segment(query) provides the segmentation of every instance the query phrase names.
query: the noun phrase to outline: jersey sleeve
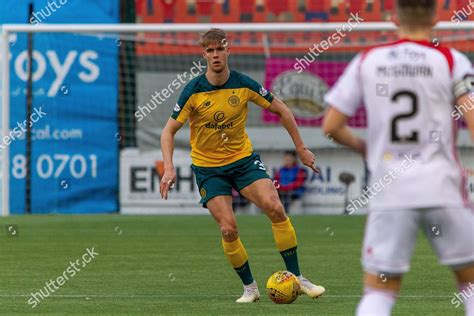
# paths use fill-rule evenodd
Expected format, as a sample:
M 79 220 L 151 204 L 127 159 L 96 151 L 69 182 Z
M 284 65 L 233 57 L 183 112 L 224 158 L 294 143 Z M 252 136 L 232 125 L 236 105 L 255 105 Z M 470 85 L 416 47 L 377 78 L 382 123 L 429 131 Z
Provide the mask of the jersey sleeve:
M 453 62 L 454 62 L 452 75 L 454 87 L 453 88 L 453 93 L 456 98 L 460 97 L 465 94 L 474 92 L 474 69 L 472 64 L 467 56 L 456 50 L 452 48 Z
M 348 116 L 353 116 L 359 106 L 362 102 L 362 85 L 360 75 L 360 70 L 361 54 L 358 54 L 348 65 L 341 76 L 324 97 L 324 101 L 344 114 Z
M 241 75 L 241 79 L 243 84 L 248 90 L 249 94 L 248 99 L 258 105 L 266 109 L 270 107 L 274 97 L 272 93 L 268 91 L 261 85 L 257 82 L 251 78 L 245 75 Z
M 193 107 L 192 101 L 193 99 L 192 95 L 193 91 L 193 86 L 190 84 L 187 85 L 183 91 L 180 96 L 176 104 L 173 109 L 173 113 L 172 113 L 171 117 L 177 121 L 184 124 L 189 118 L 191 114 Z
M 453 78 L 454 82 L 457 82 L 463 79 L 467 75 L 474 75 L 473 65 L 470 61 L 467 56 L 458 51 L 453 49 L 453 57 L 454 61 L 453 74 Z

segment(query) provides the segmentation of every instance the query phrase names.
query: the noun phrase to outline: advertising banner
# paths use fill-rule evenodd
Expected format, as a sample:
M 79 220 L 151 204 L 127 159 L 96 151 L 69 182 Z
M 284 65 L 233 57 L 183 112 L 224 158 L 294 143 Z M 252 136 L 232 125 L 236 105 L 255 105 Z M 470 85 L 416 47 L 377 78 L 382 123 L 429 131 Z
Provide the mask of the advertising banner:
M 163 159 L 160 151 L 141 153 L 136 149 L 126 149 L 121 152 L 120 181 L 120 196 L 121 212 L 125 214 L 208 214 L 208 211 L 199 204 L 200 197 L 191 168 L 191 159 L 187 150 L 176 150 L 174 160 L 177 176 L 177 181 L 175 187 L 170 193 L 168 200 L 162 200 L 159 193 L 160 176 L 157 167 Z M 319 174 L 305 167 L 307 171 L 307 176 L 304 183 L 306 190 L 302 198 L 299 213 L 314 214 L 344 214 L 346 191 L 349 199 L 349 204 L 359 198 L 367 185 L 368 175 L 362 159 L 357 155 L 342 149 L 335 149 L 325 150 L 319 149 L 317 153 L 318 157 L 316 165 L 320 170 Z M 269 175 L 273 177 L 282 165 L 283 152 L 260 150 L 260 155 Z M 474 159 L 472 149 L 461 150 L 461 159 L 467 170 L 469 177 L 467 187 L 471 201 L 474 201 Z M 353 203 L 353 215 L 365 214 L 370 200 L 365 204 L 365 199 L 359 199 L 364 203 Z M 352 180 L 347 187 L 343 180 L 349 176 Z M 277 188 L 278 183 L 273 182 Z
M 323 100 L 324 96 L 329 89 L 337 80 L 347 65 L 347 62 L 316 62 L 310 65 L 306 70 L 299 73 L 293 67 L 295 63 L 295 59 L 281 58 L 268 58 L 266 61 L 266 70 L 265 87 L 271 91 L 280 99 L 285 102 L 292 111 L 299 125 L 304 126 L 320 127 L 321 125 L 323 116 L 327 106 Z M 349 120 L 349 125 L 356 127 L 365 127 L 365 110 L 361 107 L 357 112 L 355 116 Z M 264 124 L 275 124 L 280 119 L 276 115 L 267 110 L 264 110 L 262 119 Z
M 183 150 L 175 150 L 173 161 L 176 169 L 177 179 L 175 186 L 170 192 L 167 200 L 163 200 L 159 194 L 160 176 L 158 171 L 162 162 L 162 156 L 161 151 L 153 151 L 142 153 L 137 149 L 126 149 L 121 152 L 120 167 L 120 208 L 122 214 L 208 214 L 207 210 L 198 204 L 200 198 L 194 176 L 191 167 L 191 159 L 189 155 L 189 151 Z
M 32 37 L 32 93 L 31 112 L 27 114 L 28 68 L 27 33 L 17 33 L 10 36 L 10 135 L 1 141 L 0 150 L 9 145 L 10 151 L 10 213 L 15 214 L 24 214 L 27 188 L 31 193 L 31 213 L 92 213 L 113 212 L 118 210 L 118 149 L 120 137 L 118 130 L 118 46 L 115 38 L 69 33 L 34 33 Z M 118 23 L 118 12 L 116 1 L 91 1 L 58 0 L 48 1 L 33 1 L 33 13 L 28 22 L 28 1 L 5 1 L 10 15 L 0 14 L 0 23 L 29 23 L 34 25 L 44 23 Z M 31 127 L 31 153 L 27 152 L 26 130 Z M 31 170 L 31 186 L 27 185 L 27 169 Z M 27 157 L 31 158 L 28 167 Z

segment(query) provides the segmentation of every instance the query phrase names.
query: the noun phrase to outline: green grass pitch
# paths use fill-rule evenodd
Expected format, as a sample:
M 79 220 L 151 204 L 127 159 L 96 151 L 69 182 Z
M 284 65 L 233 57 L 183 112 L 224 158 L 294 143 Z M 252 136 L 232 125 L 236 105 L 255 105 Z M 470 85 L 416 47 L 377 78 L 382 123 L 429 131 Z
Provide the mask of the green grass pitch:
M 240 281 L 226 260 L 221 248 L 219 230 L 210 216 L 122 216 L 118 215 L 74 216 L 24 216 L 0 218 L 0 316 L 30 313 L 49 315 L 141 315 L 189 314 L 196 315 L 248 314 L 285 315 L 291 314 L 322 315 L 353 315 L 361 294 L 361 281 L 360 252 L 365 216 L 295 216 L 291 218 L 297 232 L 300 263 L 303 274 L 312 280 L 325 286 L 328 292 L 317 301 L 302 296 L 292 305 L 276 305 L 269 300 L 265 291 L 266 279 L 275 271 L 284 269 L 283 262 L 274 245 L 270 223 L 265 216 L 238 216 L 241 237 L 250 257 L 250 263 L 262 295 L 261 301 L 253 304 L 239 305 L 233 302 L 243 293 Z M 463 315 L 462 307 L 456 308 L 450 303 L 456 290 L 450 270 L 439 265 L 425 238 L 420 236 L 412 263 L 412 270 L 405 278 L 402 292 L 394 310 L 394 315 Z M 99 255 L 68 281 L 33 309 L 27 302 L 31 292 L 40 290 L 49 279 L 55 279 L 62 274 L 72 261 L 78 259 L 92 246 Z M 15 237 L 8 231 L 7 224 L 15 224 Z

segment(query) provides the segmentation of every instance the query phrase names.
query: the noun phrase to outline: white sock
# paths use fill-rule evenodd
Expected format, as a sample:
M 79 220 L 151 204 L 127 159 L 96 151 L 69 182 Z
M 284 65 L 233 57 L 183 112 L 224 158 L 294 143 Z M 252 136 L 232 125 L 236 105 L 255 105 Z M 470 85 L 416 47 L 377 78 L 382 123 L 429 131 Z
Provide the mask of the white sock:
M 474 283 L 470 282 L 469 283 L 465 283 L 459 284 L 459 288 L 460 292 L 459 295 L 462 299 L 464 305 L 465 313 L 466 316 L 474 316 Z
M 366 288 L 364 295 L 359 304 L 357 308 L 356 315 L 359 316 L 390 316 L 392 308 L 395 302 L 397 294 L 396 292 L 376 289 L 372 288 Z

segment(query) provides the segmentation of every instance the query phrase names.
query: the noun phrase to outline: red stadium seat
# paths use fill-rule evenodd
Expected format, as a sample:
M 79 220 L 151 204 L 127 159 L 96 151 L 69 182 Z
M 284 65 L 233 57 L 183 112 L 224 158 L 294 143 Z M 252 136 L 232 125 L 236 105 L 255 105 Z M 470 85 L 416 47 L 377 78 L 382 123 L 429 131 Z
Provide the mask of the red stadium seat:
M 308 21 L 325 22 L 329 21 L 330 0 L 307 0 L 306 3 L 305 14 L 304 21 Z
M 348 8 L 349 6 L 349 11 L 353 13 L 361 12 L 362 13 L 364 9 L 365 0 L 352 0 L 347 2 L 349 2 Z
M 289 4 L 288 0 L 282 0 L 276 1 L 272 0 L 268 0 L 264 3 L 266 3 L 266 7 L 268 8 L 269 13 L 272 13 L 276 15 L 277 16 L 281 14 L 281 13 L 288 12 L 289 10 Z
M 176 4 L 176 0 L 160 0 L 160 8 L 163 13 L 163 22 L 167 23 L 171 23 L 174 22 L 174 8 Z

